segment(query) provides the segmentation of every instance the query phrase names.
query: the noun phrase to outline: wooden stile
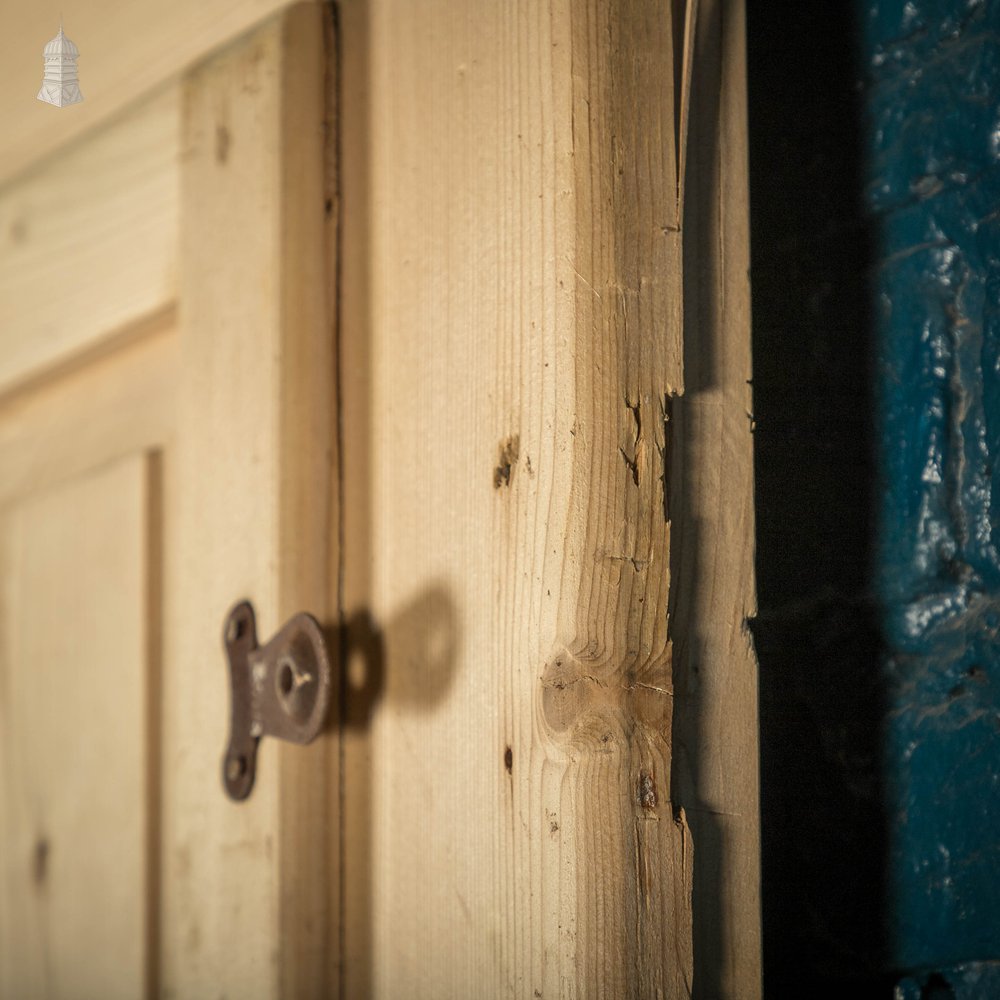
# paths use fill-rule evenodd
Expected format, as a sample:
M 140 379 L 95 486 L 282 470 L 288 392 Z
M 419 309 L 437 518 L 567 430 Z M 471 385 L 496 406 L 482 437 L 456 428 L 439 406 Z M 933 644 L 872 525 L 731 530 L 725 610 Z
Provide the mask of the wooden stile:
M 759 992 L 754 666 L 742 623 L 753 608 L 750 427 L 746 417 L 749 333 L 745 278 L 745 149 L 739 138 L 742 44 L 735 12 L 723 37 L 714 4 L 678 18 L 649 4 L 421 5 L 344 4 L 344 277 L 342 289 L 344 611 L 348 619 L 370 610 L 382 632 L 347 673 L 344 748 L 344 995 L 687 995 L 714 963 L 730 996 Z M 716 328 L 689 331 L 730 345 L 722 395 L 697 385 L 684 428 L 702 412 L 716 423 L 695 425 L 698 452 L 670 424 L 672 401 L 682 390 L 681 196 L 685 134 L 691 129 L 692 164 L 717 147 L 704 76 L 724 64 L 725 141 L 737 142 L 720 190 L 717 175 L 688 178 L 702 203 L 713 195 L 726 215 L 699 220 L 694 267 L 720 225 L 725 235 L 724 310 Z M 692 586 L 712 595 L 694 625 L 717 615 L 702 667 L 718 707 L 687 698 L 675 707 L 667 609 L 671 564 L 669 503 L 684 488 L 675 464 L 683 455 L 714 462 L 720 439 L 737 472 L 720 507 L 711 496 L 712 468 L 692 503 L 679 505 L 690 537 L 697 517 L 718 560 L 735 543 L 721 594 L 679 564 Z M 679 806 L 686 799 L 698 810 L 739 805 L 718 906 L 726 918 L 726 944 L 704 933 L 692 955 L 690 893 L 713 896 L 711 846 L 703 867 Z M 694 777 L 676 776 L 671 725 L 686 736 L 701 724 Z M 739 777 L 719 789 L 711 777 L 729 768 Z M 688 91 L 703 104 L 684 115 Z
M 332 433 L 333 341 L 329 315 L 325 201 L 326 83 L 322 8 L 301 3 L 208 62 L 185 79 L 181 216 L 180 344 L 181 364 L 176 469 L 171 497 L 176 526 L 168 535 L 168 573 L 164 843 L 164 978 L 177 997 L 199 995 L 224 983 L 235 996 L 318 995 L 324 993 L 335 892 L 331 868 L 337 845 L 326 807 L 336 796 L 336 772 L 328 768 L 324 741 L 307 749 L 264 745 L 253 797 L 237 806 L 220 793 L 215 769 L 206 788 L 205 763 L 219 760 L 229 719 L 225 670 L 204 677 L 187 665 L 219 657 L 221 625 L 231 604 L 244 597 L 255 602 L 260 630 L 269 635 L 293 612 L 326 606 Z
M 685 271 L 685 392 L 673 409 L 671 634 L 673 641 L 676 686 L 674 788 L 685 807 L 695 846 L 693 911 L 696 997 L 758 998 L 761 994 L 757 665 L 747 621 L 755 614 L 753 480 L 745 30 L 742 3 L 701 0 L 692 63 L 692 88 L 684 217 Z

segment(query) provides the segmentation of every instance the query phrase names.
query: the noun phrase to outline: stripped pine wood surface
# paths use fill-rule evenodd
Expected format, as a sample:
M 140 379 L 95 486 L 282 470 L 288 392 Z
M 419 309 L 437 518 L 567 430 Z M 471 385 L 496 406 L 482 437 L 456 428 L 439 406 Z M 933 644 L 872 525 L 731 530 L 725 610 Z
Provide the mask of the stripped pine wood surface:
M 256 607 L 261 636 L 270 636 L 293 612 L 327 607 L 333 415 L 333 339 L 328 300 L 324 156 L 327 129 L 324 12 L 318 4 L 298 4 L 204 64 L 185 79 L 182 141 L 180 291 L 180 379 L 175 465 L 168 470 L 166 600 L 164 707 L 162 972 L 166 994 L 182 998 L 226 991 L 230 996 L 323 995 L 329 991 L 331 940 L 335 940 L 337 832 L 328 811 L 337 798 L 337 771 L 326 766 L 330 749 L 323 738 L 310 748 L 263 746 L 253 795 L 245 803 L 231 803 L 219 790 L 218 762 L 227 734 L 229 699 L 226 671 L 220 668 L 221 624 L 234 601 L 248 597 Z
M 696 88 L 695 51 L 711 52 L 690 14 L 654 4 L 527 3 L 485 9 L 479 4 L 344 3 L 344 247 L 342 266 L 343 612 L 357 630 L 348 640 L 344 718 L 343 989 L 345 996 L 684 996 L 698 991 L 698 970 L 720 962 L 727 994 L 754 996 L 759 989 L 753 664 L 740 625 L 754 605 L 748 572 L 751 438 L 744 414 L 749 337 L 739 240 L 745 239 L 745 164 L 738 149 L 724 188 L 707 176 L 695 184 L 700 199 L 711 189 L 727 213 L 721 223 L 704 222 L 700 254 L 714 226 L 725 231 L 726 320 L 711 335 L 729 343 L 723 428 L 696 425 L 704 459 L 714 462 L 720 433 L 739 470 L 729 495 L 717 511 L 708 471 L 700 482 L 695 514 L 727 531 L 705 544 L 733 577 L 719 592 L 702 576 L 710 606 L 697 603 L 699 615 L 723 614 L 710 653 L 709 681 L 720 706 L 704 710 L 690 701 L 675 707 L 667 608 L 672 553 L 667 481 L 674 495 L 672 401 L 684 389 L 680 205 L 688 97 Z M 674 786 L 700 811 L 740 799 L 733 852 L 715 875 L 733 880 L 722 892 L 701 867 Z M 691 892 L 696 871 L 706 898 L 717 892 L 731 938 L 691 952 Z M 724 51 L 727 137 L 737 136 L 740 101 L 746 98 L 734 28 Z M 673 720 L 684 734 L 709 721 L 715 728 L 700 735 L 696 779 L 677 779 L 671 755 Z M 692 142 L 714 142 L 711 124 L 696 129 L 695 114 L 711 116 L 711 101 L 691 111 Z M 729 768 L 747 788 L 719 790 L 711 775 Z M 691 404 L 710 416 L 718 398 Z M 734 563 L 723 546 L 738 541 Z
M 4 30 L 0 39 L 0 121 L 4 122 L 5 136 L 0 152 L 0 185 L 16 177 L 38 161 L 112 119 L 131 106 L 142 103 L 163 82 L 178 76 L 212 52 L 274 15 L 288 4 L 288 0 L 175 0 L 167 5 L 148 0 L 126 3 L 115 0 L 79 0 L 70 8 L 49 0 L 4 4 Z M 43 78 L 43 46 L 57 33 L 63 13 L 66 33 L 80 50 L 78 65 L 83 102 L 67 108 L 54 108 L 34 99 Z
M 148 655 L 147 583 L 149 579 L 148 458 L 134 455 L 50 490 L 35 493 L 0 512 L 0 563 L 5 568 L 0 598 L 0 832 L 4 847 L 0 879 L 0 995 L 7 997 L 77 996 L 134 997 L 147 993 L 147 941 L 153 905 L 147 847 L 151 818 L 146 793 L 151 762 L 147 722 L 148 686 L 156 681 Z
M 753 478 L 745 33 L 743 3 L 700 0 L 693 67 L 684 213 L 685 277 L 685 393 L 673 407 L 671 636 L 673 641 L 676 686 L 674 788 L 686 811 L 695 846 L 693 911 L 696 997 L 754 999 L 761 995 L 761 961 L 757 666 L 747 622 L 755 614 Z
M 159 8 L 142 15 L 168 50 L 133 82 L 155 90 L 129 110 L 113 86 L 132 63 L 116 58 L 87 84 L 85 56 L 102 57 L 91 30 L 111 0 L 82 4 L 81 81 L 89 108 L 62 135 L 18 119 L 0 162 L 0 705 L 31 723 L 64 645 L 43 598 L 51 584 L 93 641 L 76 663 L 120 691 L 133 714 L 98 740 L 120 779 L 89 839 L 116 823 L 94 868 L 121 857 L 124 926 L 97 923 L 75 939 L 72 901 L 91 886 L 84 865 L 66 876 L 63 835 L 78 821 L 58 783 L 41 781 L 47 829 L 12 791 L 18 755 L 46 756 L 29 730 L 7 725 L 0 751 L 0 823 L 16 849 L 0 859 L 0 954 L 35 957 L 0 964 L 0 984 L 11 996 L 57 984 L 109 935 L 119 942 L 126 994 L 411 998 L 760 996 L 755 664 L 743 622 L 754 612 L 744 51 L 741 3 L 563 0 L 485 4 L 470 0 L 350 0 L 292 5 L 171 82 L 166 79 L 280 6 L 272 0 Z M 302 608 L 325 613 L 344 679 L 329 731 L 310 749 L 263 744 L 256 791 L 240 806 L 222 797 L 218 769 L 229 713 L 219 628 L 230 605 L 243 596 L 255 601 L 262 636 Z M 39 891 L 40 870 L 48 905 L 16 929 L 10 900 Z M 124 679 L 106 624 L 118 618 L 132 670 Z M 80 588 L 95 547 L 115 549 L 100 577 Z M 105 708 L 71 685 L 65 690 L 100 722 Z M 18 15 L 24 30 L 47 19 L 42 7 Z M 98 787 L 82 756 L 73 784 Z M 97 962 L 91 992 L 110 995 Z
M 163 451 L 175 427 L 178 89 L 168 86 L 152 99 L 0 191 L 0 502 L 0 732 L 0 827 L 4 848 L 0 871 L 0 996 L 152 996 L 158 987 L 160 880 L 160 726 Z
M 296 610 L 326 606 L 333 447 L 334 336 L 331 274 L 334 239 L 330 49 L 327 12 L 318 4 L 299 4 L 213 57 L 176 85 L 3 190 L 0 210 L 25 219 L 30 249 L 0 255 L 0 284 L 13 299 L 0 342 L 6 380 L 0 386 L 0 525 L 0 822 L 7 847 L 0 862 L 0 995 L 197 996 L 222 991 L 234 996 L 330 995 L 335 961 L 338 844 L 335 736 L 289 754 L 265 746 L 254 798 L 238 807 L 222 793 L 219 767 L 228 721 L 228 692 L 220 629 L 229 605 L 242 596 L 256 601 L 263 634 Z M 117 299 L 108 281 L 116 266 L 126 287 Z M 88 231 L 107 260 L 91 261 Z
M 136 325 L 170 308 L 176 297 L 179 146 L 179 98 L 177 85 L 166 85 L 155 96 L 77 143 L 63 155 L 48 159 L 19 182 L 0 189 L 0 394 L 22 383 L 25 379 L 106 351 L 135 333 Z
M 177 350 L 176 329 L 170 326 L 154 328 L 108 356 L 16 392 L 0 402 L 0 503 L 6 503 L 86 474 L 90 469 L 148 449 L 157 449 L 172 436 L 176 418 Z

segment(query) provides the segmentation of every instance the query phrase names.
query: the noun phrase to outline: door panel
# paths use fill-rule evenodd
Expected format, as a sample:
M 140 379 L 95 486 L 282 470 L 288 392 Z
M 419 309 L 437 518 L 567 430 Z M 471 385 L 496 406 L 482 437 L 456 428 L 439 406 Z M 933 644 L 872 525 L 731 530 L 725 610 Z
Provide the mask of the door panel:
M 0 991 L 7 997 L 136 997 L 143 993 L 149 955 L 148 938 L 157 858 L 153 855 L 158 727 L 149 715 L 156 712 L 158 616 L 158 501 L 159 479 L 155 455 L 129 457 L 52 489 L 23 498 L 0 513 L 0 685 L 0 841 L 4 846 L 0 883 Z
M 171 83 L 125 115 L 32 170 L 22 182 L 0 190 L 0 392 L 23 383 L 24 379 L 107 349 L 125 337 L 134 337 L 143 320 L 169 310 L 176 297 L 179 175 L 179 87 Z
M 128 109 L 164 81 L 177 77 L 211 52 L 271 18 L 288 5 L 288 0 L 174 0 L 170 5 L 142 0 L 130 4 L 114 0 L 79 0 L 65 10 L 65 32 L 80 48 L 80 79 L 84 100 L 69 113 L 50 112 L 33 100 L 42 77 L 42 48 L 59 28 L 60 7 L 47 4 L 11 2 L 5 3 L 5 29 L 0 40 L 0 118 L 5 124 L 5 140 L 0 150 L 0 182 L 5 182 L 49 154 Z
M 103 464 L 161 445 L 172 435 L 176 420 L 176 388 L 179 359 L 177 331 L 159 317 L 149 325 L 144 319 L 133 331 L 137 338 L 99 361 L 85 364 L 12 393 L 0 401 L 0 502 L 10 501 L 83 474 Z
M 240 805 L 225 798 L 219 771 L 229 723 L 228 673 L 220 628 L 234 601 L 251 598 L 265 639 L 293 612 L 326 610 L 334 515 L 332 255 L 335 250 L 328 24 L 320 4 L 292 6 L 0 193 L 0 302 L 0 844 L 0 998 L 328 995 L 335 965 L 337 868 L 335 735 L 287 754 L 275 740 L 262 746 L 254 796 Z

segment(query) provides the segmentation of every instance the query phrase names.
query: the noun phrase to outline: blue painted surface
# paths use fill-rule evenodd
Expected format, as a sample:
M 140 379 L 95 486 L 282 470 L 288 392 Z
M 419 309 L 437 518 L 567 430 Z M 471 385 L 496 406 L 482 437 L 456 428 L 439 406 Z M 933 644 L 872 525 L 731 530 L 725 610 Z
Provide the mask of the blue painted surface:
M 1000 959 L 1000 0 L 868 0 L 864 30 L 868 159 L 865 191 L 877 245 L 874 279 L 879 486 L 874 579 L 886 650 L 884 670 L 888 713 L 883 737 L 889 861 L 887 884 L 887 965 L 913 974 L 896 988 L 899 998 L 927 996 L 1000 997 L 1000 974 L 990 960 Z
M 1000 963 L 973 963 L 922 975 L 905 976 L 896 986 L 894 1000 L 954 1000 L 961 997 L 970 1000 L 994 1000 L 1000 996 Z

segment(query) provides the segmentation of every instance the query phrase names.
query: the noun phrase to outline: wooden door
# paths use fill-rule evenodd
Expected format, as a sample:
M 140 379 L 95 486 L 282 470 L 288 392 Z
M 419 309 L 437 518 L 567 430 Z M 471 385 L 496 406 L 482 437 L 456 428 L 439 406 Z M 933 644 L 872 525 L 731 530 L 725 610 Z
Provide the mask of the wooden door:
M 88 0 L 94 90 L 80 64 L 85 116 L 60 133 L 13 108 L 14 136 L 0 164 L 0 550 L 0 996 L 434 998 L 759 996 L 755 673 L 744 621 L 753 610 L 742 24 L 739 4 L 516 0 L 347 0 L 336 6 L 226 0 L 204 16 L 202 4 L 151 5 L 139 61 L 116 60 L 107 0 Z M 339 689 L 326 732 L 307 749 L 263 742 L 256 789 L 242 805 L 224 798 L 219 775 L 229 713 L 221 624 L 237 599 L 253 599 L 265 637 L 297 610 L 312 610 L 331 627 Z M 120 96 L 132 70 L 149 90 L 130 102 Z
M 0 192 L 0 387 L 0 995 L 6 997 L 270 996 L 317 988 L 329 937 L 327 868 L 337 849 L 328 839 L 326 749 L 322 744 L 284 761 L 277 746 L 264 746 L 254 797 L 240 806 L 225 798 L 219 776 L 230 711 L 221 630 L 228 607 L 243 596 L 254 601 L 264 635 L 301 607 L 323 612 L 327 599 L 333 364 L 326 202 L 327 34 L 321 7 L 293 7 L 71 145 Z

